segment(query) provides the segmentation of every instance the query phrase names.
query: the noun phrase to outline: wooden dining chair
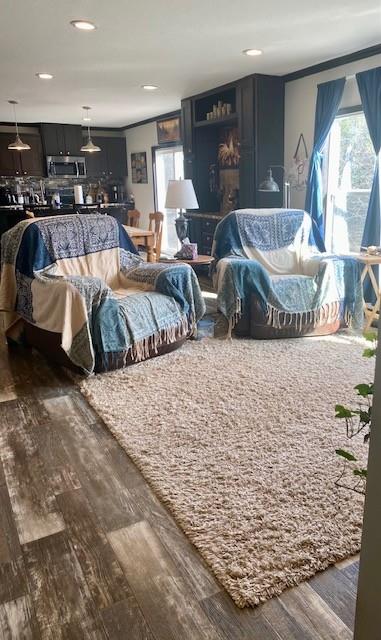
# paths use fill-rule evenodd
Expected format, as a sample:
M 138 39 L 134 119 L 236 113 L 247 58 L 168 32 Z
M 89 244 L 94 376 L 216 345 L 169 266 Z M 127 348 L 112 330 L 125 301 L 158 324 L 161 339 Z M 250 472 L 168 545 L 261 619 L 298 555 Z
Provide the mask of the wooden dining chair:
M 149 214 L 149 231 L 154 231 L 154 245 L 153 249 L 155 257 L 157 262 L 160 260 L 162 239 L 163 228 L 164 214 L 161 212 L 154 212 Z
M 139 225 L 140 215 L 141 217 L 140 211 L 136 210 L 137 209 L 133 209 L 128 211 L 127 216 L 127 225 L 133 227 L 138 227 Z

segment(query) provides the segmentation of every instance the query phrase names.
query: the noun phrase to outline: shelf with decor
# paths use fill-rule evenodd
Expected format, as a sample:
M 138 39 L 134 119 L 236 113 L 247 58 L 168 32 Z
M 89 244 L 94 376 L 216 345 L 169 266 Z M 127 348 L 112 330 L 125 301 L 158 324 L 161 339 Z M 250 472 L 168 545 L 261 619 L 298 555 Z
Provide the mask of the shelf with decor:
M 210 252 L 214 228 L 219 220 L 214 217 L 222 217 L 235 208 L 274 208 L 282 206 L 283 197 L 282 190 L 277 193 L 258 192 L 260 182 L 266 177 L 269 165 L 283 165 L 284 82 L 281 77 L 255 74 L 223 86 L 182 100 L 182 134 L 184 153 L 184 177 L 192 179 L 199 204 L 199 211 L 190 213 L 190 239 L 201 244 L 203 254 Z M 205 216 L 209 216 L 210 228 L 205 228 Z M 278 183 L 282 183 L 281 176 L 274 176 Z M 225 104 L 225 114 L 219 111 Z M 230 105 L 228 115 L 226 105 Z
M 218 121 L 224 118 L 227 118 L 236 113 L 236 88 L 232 85 L 226 85 L 215 90 L 212 90 L 204 93 L 194 99 L 194 108 L 193 110 L 194 122 L 195 127 L 201 122 Z
M 213 119 L 198 121 L 194 122 L 194 127 L 196 128 L 208 126 L 220 126 L 237 123 L 238 117 L 236 113 L 232 113 L 232 114 L 225 116 Z

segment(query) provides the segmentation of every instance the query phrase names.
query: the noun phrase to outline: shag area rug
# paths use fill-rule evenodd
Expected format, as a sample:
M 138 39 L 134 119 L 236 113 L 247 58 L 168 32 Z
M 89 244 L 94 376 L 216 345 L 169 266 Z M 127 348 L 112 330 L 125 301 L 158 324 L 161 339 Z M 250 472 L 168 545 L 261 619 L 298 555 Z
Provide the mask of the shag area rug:
M 374 363 L 362 358 L 363 341 L 346 335 L 326 337 L 268 341 L 207 339 L 200 342 L 190 342 L 176 352 L 114 372 L 88 378 L 80 383 L 80 389 L 179 523 L 239 607 L 253 606 L 308 578 L 320 570 L 359 551 L 362 521 L 363 497 L 353 492 L 336 488 L 334 482 L 341 470 L 334 448 L 347 445 L 344 423 L 334 418 L 334 405 L 357 402 L 353 385 L 372 380 Z M 349 445 L 365 461 L 367 450 L 360 437 L 358 443 Z

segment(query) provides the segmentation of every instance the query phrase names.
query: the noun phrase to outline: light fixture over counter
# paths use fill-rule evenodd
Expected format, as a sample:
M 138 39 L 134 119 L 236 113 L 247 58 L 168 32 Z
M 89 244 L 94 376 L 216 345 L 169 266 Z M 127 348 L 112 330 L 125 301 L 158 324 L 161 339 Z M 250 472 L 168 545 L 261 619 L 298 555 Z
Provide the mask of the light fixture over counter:
M 92 153 L 101 151 L 101 148 L 93 143 L 91 138 L 90 127 L 90 122 L 91 118 L 89 116 L 89 112 L 92 108 L 88 106 L 83 106 L 82 108 L 85 112 L 85 114 L 83 118 L 84 121 L 87 121 L 88 135 L 88 139 L 85 145 L 82 146 L 80 150 L 82 152 L 88 153 Z
M 18 102 L 14 100 L 9 100 L 8 103 L 12 105 L 13 109 L 15 124 L 16 133 L 16 137 L 14 141 L 8 145 L 8 150 L 24 151 L 32 149 L 29 144 L 22 142 L 22 141 L 19 135 L 18 125 L 16 113 L 16 106 Z

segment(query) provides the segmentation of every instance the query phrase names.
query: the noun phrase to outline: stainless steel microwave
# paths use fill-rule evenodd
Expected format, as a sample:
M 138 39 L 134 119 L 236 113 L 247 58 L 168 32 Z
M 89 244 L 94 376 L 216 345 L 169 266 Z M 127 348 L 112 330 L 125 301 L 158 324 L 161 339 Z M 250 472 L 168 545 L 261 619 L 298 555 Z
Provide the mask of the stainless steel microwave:
M 47 162 L 47 173 L 48 177 L 77 178 L 86 177 L 86 163 L 84 157 L 76 157 L 68 155 L 66 156 L 60 155 L 58 156 L 47 156 L 46 160 Z

